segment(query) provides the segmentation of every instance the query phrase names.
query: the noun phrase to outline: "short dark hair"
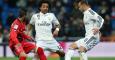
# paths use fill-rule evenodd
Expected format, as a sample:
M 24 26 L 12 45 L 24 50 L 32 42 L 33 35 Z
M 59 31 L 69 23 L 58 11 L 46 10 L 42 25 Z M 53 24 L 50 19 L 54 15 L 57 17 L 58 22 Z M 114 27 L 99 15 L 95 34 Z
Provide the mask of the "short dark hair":
M 87 0 L 77 0 L 73 3 L 77 3 L 78 4 L 79 3 L 89 5 Z
M 24 8 L 19 8 L 19 16 L 20 18 L 24 16 L 25 15 L 26 15 L 27 10 Z
M 38 7 L 40 8 L 41 7 L 43 3 L 47 3 L 49 6 L 49 10 L 51 7 L 51 5 L 49 1 L 47 0 L 41 0 L 39 3 Z

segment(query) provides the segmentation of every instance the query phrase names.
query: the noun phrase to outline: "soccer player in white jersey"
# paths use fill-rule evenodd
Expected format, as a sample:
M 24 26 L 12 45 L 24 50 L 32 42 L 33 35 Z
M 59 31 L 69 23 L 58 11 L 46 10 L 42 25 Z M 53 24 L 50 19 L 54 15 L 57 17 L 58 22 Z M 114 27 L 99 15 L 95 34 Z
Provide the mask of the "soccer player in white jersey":
M 80 1 L 76 1 L 75 0 L 74 5 L 77 10 L 78 7 L 80 11 L 83 12 L 84 15 L 83 20 L 85 27 L 85 32 L 86 30 L 85 37 L 81 39 L 80 39 L 77 41 L 71 44 L 69 49 L 65 55 L 65 60 L 71 60 L 72 55 L 74 54 L 74 50 L 77 50 L 77 48 L 80 56 L 80 60 L 88 60 L 86 53 L 88 51 L 93 48 L 93 47 L 99 43 L 100 37 L 100 31 L 99 31 L 103 24 L 104 20 L 102 17 L 92 10 L 87 2 L 88 1 L 81 0 Z
M 35 36 L 36 43 L 37 47 L 40 47 L 44 49 L 45 50 L 47 50 L 51 52 L 55 52 L 55 53 L 59 54 L 60 58 L 60 60 L 64 60 L 64 58 L 65 54 L 63 50 L 56 40 L 55 40 L 53 36 L 56 35 L 58 35 L 58 33 L 60 29 L 60 25 L 58 20 L 53 13 L 49 13 L 50 3 L 47 1 L 41 0 L 41 2 L 39 4 L 39 8 L 40 12 L 35 14 L 31 17 L 29 28 L 31 30 L 32 25 L 35 26 L 36 35 Z M 52 28 L 56 28 L 55 29 L 52 34 Z

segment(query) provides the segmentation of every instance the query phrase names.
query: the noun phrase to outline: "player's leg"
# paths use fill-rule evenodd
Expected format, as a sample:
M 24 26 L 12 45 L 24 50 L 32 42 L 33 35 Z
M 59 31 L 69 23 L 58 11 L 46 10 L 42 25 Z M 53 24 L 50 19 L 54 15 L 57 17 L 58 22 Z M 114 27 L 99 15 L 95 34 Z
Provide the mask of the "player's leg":
M 57 50 L 56 53 L 60 56 L 60 60 L 65 60 L 65 52 L 60 50 Z
M 66 60 L 64 59 L 65 55 L 65 52 L 64 52 L 62 47 L 60 46 L 56 40 L 52 40 L 52 41 L 47 42 L 51 44 L 47 44 L 47 46 L 49 49 L 49 51 L 53 52 L 58 54 L 60 58 L 60 60 Z
M 32 42 L 23 42 L 22 44 L 23 44 L 24 47 L 24 49 L 26 53 L 30 52 L 31 50 L 35 50 L 36 53 L 35 54 L 38 54 L 36 56 L 39 56 L 40 60 L 47 60 L 45 55 L 43 49 L 40 47 L 37 48 L 37 46 L 35 46 L 35 43 Z M 38 58 L 38 57 L 35 57 Z M 37 48 L 37 49 L 36 48 Z
M 36 52 L 34 57 L 33 60 L 39 60 L 37 59 L 43 60 L 47 60 L 46 56 L 45 55 L 43 47 L 44 48 L 43 46 L 45 45 L 43 40 L 38 40 L 36 43 L 36 48 L 35 52 Z M 38 58 L 37 56 L 38 54 Z
M 26 60 L 27 55 L 26 54 L 23 49 L 22 45 L 20 44 L 16 44 L 14 47 L 14 53 L 19 56 L 19 60 Z
M 70 46 L 70 47 L 66 53 L 65 56 L 65 60 L 71 60 L 72 55 L 73 57 L 74 51 L 77 47 L 78 48 L 76 44 L 77 43 L 72 43 Z
M 36 47 L 34 42 L 29 42 L 23 41 L 22 43 L 24 51 L 27 53 L 31 52 L 32 50 L 35 54 Z M 37 54 L 36 56 L 38 56 Z
M 86 52 L 87 51 L 85 47 L 81 46 L 79 48 L 79 53 L 78 51 L 80 58 L 80 60 L 88 60 L 88 58 Z
M 40 47 L 38 47 L 35 51 L 34 58 L 31 60 L 40 60 L 38 59 L 43 60 L 47 60 L 46 55 L 45 57 L 44 50 Z
M 27 55 L 26 54 L 24 51 L 22 44 L 16 40 L 17 41 L 10 40 L 9 43 L 9 45 L 14 54 L 19 57 L 19 60 L 26 60 Z
M 26 56 L 25 52 L 21 52 L 19 56 L 19 60 L 26 60 L 27 54 Z
M 76 43 L 78 46 L 80 56 L 80 60 L 88 60 L 88 58 L 86 52 L 87 51 L 94 47 L 98 42 L 96 37 L 92 36 L 87 36 L 83 39 L 81 39 L 81 40 L 76 42 Z
M 33 56 L 32 60 L 39 60 L 39 57 L 37 53 L 35 51 L 34 53 L 34 58 Z
M 47 60 L 46 56 L 45 56 L 43 48 L 39 47 L 37 49 L 37 53 L 39 56 L 40 60 Z
M 85 37 L 84 41 L 85 45 L 79 48 L 81 56 L 83 59 L 84 60 L 88 60 L 86 53 L 86 51 L 88 51 L 92 49 L 93 47 L 99 43 L 99 35 L 95 36 L 89 36 Z M 85 40 L 86 38 L 87 40 Z M 88 38 L 89 39 L 87 39 L 87 38 Z
M 24 41 L 21 43 L 26 54 L 28 54 L 30 52 L 35 50 L 36 46 L 34 42 L 28 42 Z

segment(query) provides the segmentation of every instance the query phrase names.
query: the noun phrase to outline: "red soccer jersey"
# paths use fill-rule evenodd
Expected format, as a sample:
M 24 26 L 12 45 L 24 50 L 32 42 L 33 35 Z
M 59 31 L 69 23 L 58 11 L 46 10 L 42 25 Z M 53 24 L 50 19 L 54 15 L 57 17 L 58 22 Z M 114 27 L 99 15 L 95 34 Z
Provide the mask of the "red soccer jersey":
M 31 40 L 31 37 L 27 35 L 24 33 L 26 26 L 24 22 L 22 22 L 18 19 L 17 19 L 12 23 L 10 31 L 9 43 L 9 46 L 13 52 L 17 55 L 21 55 L 19 54 L 24 51 L 26 53 L 28 53 L 36 47 L 35 44 L 36 43 L 24 41 L 27 39 Z M 16 47 L 16 44 L 22 44 L 20 46 Z
M 30 37 L 26 35 L 25 35 L 24 31 L 27 30 L 25 28 L 26 26 L 24 22 L 22 22 L 18 19 L 17 19 L 12 23 L 10 31 L 10 41 L 16 42 L 12 44 L 15 44 L 22 41 L 26 39 L 31 39 L 31 37 Z

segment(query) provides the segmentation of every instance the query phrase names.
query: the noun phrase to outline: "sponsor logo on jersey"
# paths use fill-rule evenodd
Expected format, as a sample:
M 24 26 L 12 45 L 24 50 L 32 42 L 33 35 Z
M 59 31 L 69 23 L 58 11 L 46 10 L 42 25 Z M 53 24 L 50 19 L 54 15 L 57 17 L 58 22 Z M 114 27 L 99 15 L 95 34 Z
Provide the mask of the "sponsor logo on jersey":
M 38 26 L 49 26 L 51 24 L 46 21 L 42 21 L 41 23 L 38 23 Z

